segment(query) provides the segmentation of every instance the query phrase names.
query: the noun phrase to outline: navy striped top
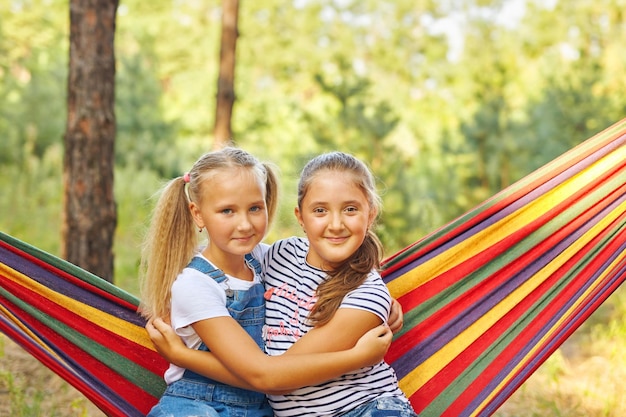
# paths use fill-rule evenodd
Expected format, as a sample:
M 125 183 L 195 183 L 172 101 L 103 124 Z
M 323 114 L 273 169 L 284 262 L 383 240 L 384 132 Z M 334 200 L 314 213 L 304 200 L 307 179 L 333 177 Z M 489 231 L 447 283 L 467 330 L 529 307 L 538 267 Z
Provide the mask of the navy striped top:
M 265 330 L 266 350 L 271 355 L 279 355 L 283 353 L 312 327 L 307 322 L 308 315 L 316 300 L 315 293 L 317 286 L 323 282 L 327 276 L 325 272 L 306 263 L 306 258 L 309 248 L 308 239 L 293 237 L 276 242 L 266 254 L 264 265 L 266 292 L 266 326 Z M 270 395 L 269 399 L 276 416 L 329 416 L 342 414 L 374 399 L 386 396 L 400 397 L 409 402 L 398 387 L 396 374 L 386 362 L 381 362 L 375 366 L 362 368 L 320 385 L 302 388 L 287 395 Z M 352 308 L 370 311 L 386 321 L 389 314 L 391 299 L 388 289 L 377 272 L 373 270 L 360 287 L 346 295 L 339 308 Z

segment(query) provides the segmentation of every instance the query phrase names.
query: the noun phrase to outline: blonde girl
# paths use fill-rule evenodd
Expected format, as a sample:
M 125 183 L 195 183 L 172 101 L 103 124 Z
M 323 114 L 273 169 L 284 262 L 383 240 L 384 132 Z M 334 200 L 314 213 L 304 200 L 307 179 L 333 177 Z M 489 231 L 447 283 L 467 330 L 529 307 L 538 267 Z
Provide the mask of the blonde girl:
M 379 361 L 390 342 L 389 331 L 382 326 L 371 332 L 352 348 L 330 354 L 286 355 L 280 358 L 266 356 L 259 347 L 263 347 L 262 330 L 265 312 L 260 262 L 268 246 L 261 243 L 276 209 L 277 183 L 273 171 L 245 151 L 233 147 L 202 155 L 187 174 L 171 181 L 164 188 L 155 208 L 142 259 L 142 312 L 151 320 L 157 317 L 168 317 L 174 329 L 188 347 L 196 351 L 211 351 L 213 360 L 226 370 L 212 379 L 172 364 L 165 373 L 167 390 L 148 416 L 226 416 L 239 413 L 249 416 L 273 416 L 264 395 L 256 391 L 285 392 L 303 385 L 322 382 L 343 373 Z M 198 230 L 207 232 L 208 244 L 198 253 Z M 305 369 L 304 373 L 292 373 L 295 367 Z M 153 327 L 149 321 L 148 332 Z

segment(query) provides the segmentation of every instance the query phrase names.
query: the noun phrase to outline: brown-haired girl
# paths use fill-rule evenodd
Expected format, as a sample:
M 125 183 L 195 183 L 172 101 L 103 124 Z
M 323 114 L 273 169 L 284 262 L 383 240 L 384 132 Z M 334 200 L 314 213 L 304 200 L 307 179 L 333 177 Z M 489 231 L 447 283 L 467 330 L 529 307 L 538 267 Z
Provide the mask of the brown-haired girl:
M 365 164 L 351 155 L 340 152 L 330 152 L 312 159 L 303 169 L 298 186 L 298 203 L 295 214 L 307 238 L 294 237 L 276 242 L 270 249 L 264 258 L 266 295 L 266 350 L 271 355 L 283 355 L 289 348 L 289 354 L 338 351 L 352 346 L 363 334 L 388 319 L 392 300 L 378 270 L 382 255 L 381 244 L 372 229 L 381 207 L 373 176 Z M 299 389 L 284 395 L 269 395 L 270 403 L 277 416 L 416 416 L 408 400 L 398 387 L 395 371 L 386 363 L 381 361 L 375 365 L 350 372 L 328 382 Z

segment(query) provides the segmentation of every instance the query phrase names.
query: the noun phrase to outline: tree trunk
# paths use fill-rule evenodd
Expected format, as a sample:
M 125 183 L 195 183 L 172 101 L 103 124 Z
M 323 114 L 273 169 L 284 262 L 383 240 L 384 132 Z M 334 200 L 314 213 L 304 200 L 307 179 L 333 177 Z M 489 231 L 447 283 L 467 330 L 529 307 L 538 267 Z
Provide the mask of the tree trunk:
M 62 229 L 63 247 L 63 258 L 109 281 L 113 280 L 113 240 L 117 219 L 116 207 L 113 190 L 114 148 L 116 125 L 114 110 L 115 57 L 114 50 L 115 23 L 118 0 L 70 0 L 70 43 L 67 105 L 68 109 L 66 130 L 63 179 L 64 183 L 64 204 Z
M 236 55 L 236 45 L 238 34 L 238 18 L 239 0 L 223 0 L 222 5 L 222 28 L 220 52 L 220 61 L 218 81 L 214 134 L 214 148 L 219 149 L 232 140 L 231 122 L 233 107 L 235 99 L 234 84 L 235 61 Z

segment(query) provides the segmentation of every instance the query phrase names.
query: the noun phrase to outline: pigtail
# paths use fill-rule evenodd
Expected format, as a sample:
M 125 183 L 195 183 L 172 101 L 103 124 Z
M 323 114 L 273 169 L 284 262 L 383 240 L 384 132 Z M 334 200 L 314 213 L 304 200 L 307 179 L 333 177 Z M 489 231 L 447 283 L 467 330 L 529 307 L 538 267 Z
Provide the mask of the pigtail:
M 152 220 L 143 244 L 140 270 L 141 314 L 147 318 L 152 318 L 156 317 L 169 318 L 170 310 L 171 287 L 175 279 L 193 256 L 197 246 L 198 239 L 190 209 L 183 176 L 170 181 L 163 189 L 152 214 Z
M 278 178 L 276 174 L 272 165 L 268 163 L 261 163 L 265 171 L 266 185 L 266 207 L 268 215 L 268 227 L 271 226 L 277 211 L 279 196 L 279 185 Z

